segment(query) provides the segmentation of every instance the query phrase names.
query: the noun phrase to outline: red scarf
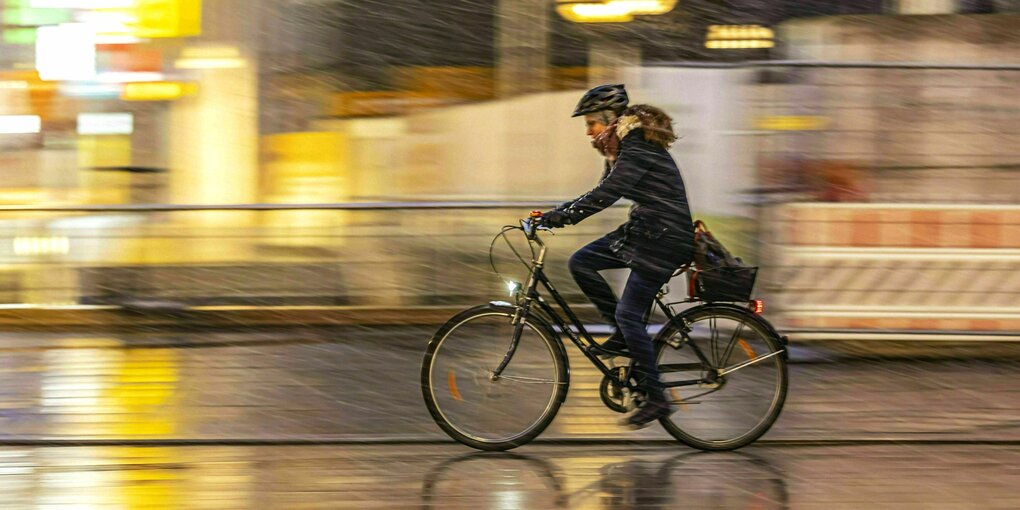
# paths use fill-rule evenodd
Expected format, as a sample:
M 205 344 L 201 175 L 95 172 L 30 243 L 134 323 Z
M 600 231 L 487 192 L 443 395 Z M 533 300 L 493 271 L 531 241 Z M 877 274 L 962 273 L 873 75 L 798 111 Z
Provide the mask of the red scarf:
M 617 120 L 613 120 L 601 133 L 592 139 L 592 144 L 602 155 L 608 159 L 611 163 L 615 161 L 619 153 L 620 140 L 616 133 Z

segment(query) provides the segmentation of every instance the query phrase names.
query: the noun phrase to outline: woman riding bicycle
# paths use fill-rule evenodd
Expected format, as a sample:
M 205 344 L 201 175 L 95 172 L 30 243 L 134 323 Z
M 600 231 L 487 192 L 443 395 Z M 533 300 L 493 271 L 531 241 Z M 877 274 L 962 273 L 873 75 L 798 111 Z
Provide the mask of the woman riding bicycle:
M 675 140 L 670 117 L 660 109 L 647 105 L 628 106 L 628 96 L 623 84 L 594 87 L 584 95 L 573 113 L 574 117 L 583 115 L 593 144 L 606 158 L 606 170 L 601 181 L 593 190 L 544 214 L 541 223 L 554 228 L 575 224 L 624 198 L 633 202 L 628 221 L 612 232 L 578 250 L 569 260 L 569 268 L 580 289 L 595 305 L 603 318 L 616 329 L 609 339 L 596 349 L 598 355 L 629 355 L 635 362 L 635 377 L 647 397 L 645 404 L 622 422 L 626 427 L 639 428 L 670 414 L 672 409 L 659 377 L 652 340 L 646 330 L 648 313 L 657 294 L 676 269 L 692 260 L 694 229 L 684 184 L 678 168 L 667 149 Z M 598 271 L 616 268 L 631 268 L 631 273 L 619 302 L 607 282 Z

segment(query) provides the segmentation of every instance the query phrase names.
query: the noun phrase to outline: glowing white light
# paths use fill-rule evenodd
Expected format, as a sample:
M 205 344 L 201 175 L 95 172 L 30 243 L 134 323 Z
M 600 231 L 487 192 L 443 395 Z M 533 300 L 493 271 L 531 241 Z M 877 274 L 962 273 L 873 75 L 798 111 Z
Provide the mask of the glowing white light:
M 30 6 L 36 8 L 86 9 L 117 9 L 134 7 L 137 0 L 30 0 Z
M 612 0 L 610 4 L 618 3 L 623 3 L 627 5 L 631 14 L 644 15 L 654 15 L 667 13 L 674 8 L 675 2 L 660 0 Z
M 27 90 L 29 87 L 27 81 L 0 81 L 0 89 L 19 90 Z
M 576 4 L 572 6 L 573 12 L 579 16 L 586 17 L 607 17 L 626 16 L 632 13 L 629 6 L 625 3 L 621 2 L 612 2 L 605 4 Z
M 106 97 L 110 98 L 117 97 L 121 94 L 122 86 L 115 84 L 81 83 L 64 83 L 59 86 L 59 90 L 62 95 L 80 97 L 91 97 L 93 98 Z
M 70 244 L 68 237 L 58 236 L 52 237 L 17 237 L 13 239 L 13 243 L 14 253 L 18 255 L 52 255 L 59 254 L 61 255 L 69 253 Z
M 83 113 L 78 115 L 78 126 L 77 130 L 79 134 L 88 135 L 110 135 L 129 134 L 133 133 L 133 115 L 130 113 Z
M 36 66 L 41 79 L 49 81 L 70 80 L 85 80 L 93 78 L 96 74 L 96 35 L 94 29 L 84 24 L 64 24 L 55 26 L 45 26 L 37 28 L 36 53 Z
M 41 130 L 41 119 L 39 116 L 27 115 L 0 115 L 0 134 L 26 134 L 39 133 Z
M 634 15 L 656 15 L 668 13 L 676 6 L 676 0 L 621 0 L 576 2 L 560 0 L 560 6 L 556 10 L 572 21 L 585 22 L 620 22 L 631 21 Z
M 516 282 L 509 281 L 507 284 L 509 295 L 512 296 L 516 294 L 520 288 L 520 284 Z

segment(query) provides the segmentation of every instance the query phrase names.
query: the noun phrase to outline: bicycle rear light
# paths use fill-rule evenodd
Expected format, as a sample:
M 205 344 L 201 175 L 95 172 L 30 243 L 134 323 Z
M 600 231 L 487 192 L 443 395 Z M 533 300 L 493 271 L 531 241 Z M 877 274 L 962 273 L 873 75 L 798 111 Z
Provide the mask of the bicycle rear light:
M 762 314 L 764 310 L 764 300 L 752 300 L 749 304 L 750 310 L 755 314 Z

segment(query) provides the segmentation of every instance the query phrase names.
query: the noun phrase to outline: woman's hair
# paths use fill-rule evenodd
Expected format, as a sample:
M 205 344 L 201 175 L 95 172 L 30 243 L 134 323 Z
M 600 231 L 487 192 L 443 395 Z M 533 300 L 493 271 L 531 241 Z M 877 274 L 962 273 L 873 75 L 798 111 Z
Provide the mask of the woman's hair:
M 667 148 L 678 138 L 674 132 L 672 126 L 672 118 L 662 110 L 656 107 L 645 104 L 639 104 L 628 107 L 622 114 L 622 116 L 632 115 L 638 118 L 644 131 L 644 136 L 647 141 L 665 148 Z
M 593 113 L 598 119 L 602 123 L 608 126 L 610 123 L 618 118 L 617 112 L 612 110 L 602 110 L 597 112 Z

